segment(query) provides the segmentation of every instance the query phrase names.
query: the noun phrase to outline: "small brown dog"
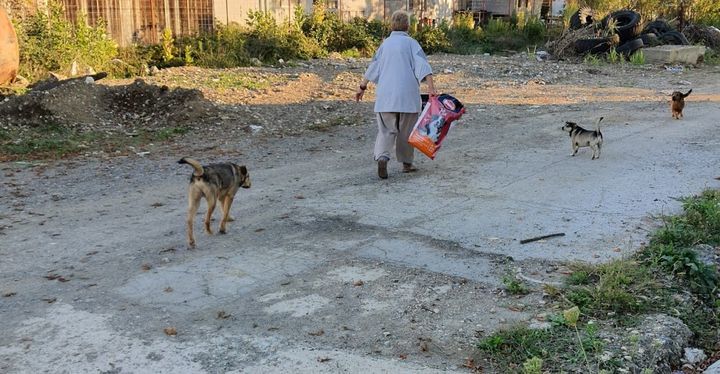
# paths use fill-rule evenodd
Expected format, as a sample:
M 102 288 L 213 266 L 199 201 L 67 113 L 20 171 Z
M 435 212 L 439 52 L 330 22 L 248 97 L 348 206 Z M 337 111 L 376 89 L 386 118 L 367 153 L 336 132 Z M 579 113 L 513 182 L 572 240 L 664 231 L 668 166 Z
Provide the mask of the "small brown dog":
M 671 96 L 672 96 L 671 107 L 672 118 L 679 119 L 683 117 L 682 111 L 683 111 L 685 104 L 685 98 L 691 94 L 692 90 L 691 88 L 687 93 L 684 94 L 679 91 L 674 91 Z
M 251 188 L 250 177 L 246 167 L 237 165 L 233 163 L 224 163 L 212 164 L 203 166 L 198 161 L 188 158 L 183 158 L 177 163 L 191 165 L 194 171 L 190 179 L 190 184 L 188 194 L 189 209 L 187 217 L 187 240 L 190 248 L 195 248 L 195 241 L 193 233 L 193 221 L 198 209 L 201 198 L 205 197 L 208 206 L 204 221 L 205 231 L 212 236 L 210 223 L 216 203 L 220 202 L 223 213 L 219 228 L 221 234 L 226 233 L 226 225 L 229 220 L 230 207 L 239 188 Z

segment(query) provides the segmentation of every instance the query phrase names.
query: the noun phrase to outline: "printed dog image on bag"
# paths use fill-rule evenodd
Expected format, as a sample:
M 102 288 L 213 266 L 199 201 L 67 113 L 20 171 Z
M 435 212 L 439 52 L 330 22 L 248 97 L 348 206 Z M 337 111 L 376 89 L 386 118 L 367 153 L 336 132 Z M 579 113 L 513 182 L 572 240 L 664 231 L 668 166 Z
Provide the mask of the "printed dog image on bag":
M 421 95 L 424 105 L 423 110 L 418 119 L 409 137 L 407 142 L 430 158 L 434 159 L 443 141 L 450 129 L 453 122 L 459 120 L 464 113 L 465 109 L 460 101 L 450 95 L 444 94 L 437 96 Z
M 417 128 L 421 134 L 428 136 L 433 142 L 437 145 L 443 127 L 445 123 L 444 117 L 442 115 L 442 110 L 440 115 L 436 115 L 432 116 L 431 122 L 426 125 L 427 126 Z

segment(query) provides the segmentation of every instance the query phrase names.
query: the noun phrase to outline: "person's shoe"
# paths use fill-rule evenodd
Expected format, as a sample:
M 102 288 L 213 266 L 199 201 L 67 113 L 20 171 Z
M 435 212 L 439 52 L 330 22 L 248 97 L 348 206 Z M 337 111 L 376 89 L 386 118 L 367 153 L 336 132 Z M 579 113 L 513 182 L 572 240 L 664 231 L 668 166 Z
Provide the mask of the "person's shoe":
M 379 159 L 381 160 L 378 160 L 378 174 L 379 178 L 383 179 L 387 179 L 388 178 L 387 165 L 388 161 L 383 159 Z
M 403 163 L 403 172 L 406 173 L 414 172 L 418 170 L 418 169 L 413 166 L 412 163 Z

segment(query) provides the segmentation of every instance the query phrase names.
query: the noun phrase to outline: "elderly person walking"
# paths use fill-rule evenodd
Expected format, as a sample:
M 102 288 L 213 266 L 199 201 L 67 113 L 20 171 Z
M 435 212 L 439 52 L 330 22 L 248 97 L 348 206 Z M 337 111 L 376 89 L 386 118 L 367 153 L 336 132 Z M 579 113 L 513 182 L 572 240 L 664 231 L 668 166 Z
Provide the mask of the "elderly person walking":
M 408 35 L 409 21 L 408 14 L 403 11 L 397 11 L 392 15 L 391 24 L 392 32 L 379 47 L 366 71 L 356 94 L 356 102 L 361 100 L 369 82 L 377 83 L 375 108 L 378 130 L 374 150 L 374 156 L 378 166 L 378 175 L 382 180 L 388 177 L 387 166 L 394 143 L 398 162 L 403 162 L 403 172 L 410 172 L 418 170 L 413 166 L 414 149 L 407 141 L 421 110 L 420 81 L 426 81 L 430 95 L 436 95 L 432 75 L 432 70 L 422 49 L 418 42 Z

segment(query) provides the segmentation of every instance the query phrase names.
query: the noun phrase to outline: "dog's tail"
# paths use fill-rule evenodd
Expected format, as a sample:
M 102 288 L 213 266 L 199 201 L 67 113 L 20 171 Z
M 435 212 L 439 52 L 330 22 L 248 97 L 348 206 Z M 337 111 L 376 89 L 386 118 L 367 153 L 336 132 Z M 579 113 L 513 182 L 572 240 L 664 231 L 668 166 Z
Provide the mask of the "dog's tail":
M 596 131 L 599 132 L 600 132 L 600 123 L 604 118 L 605 117 L 600 117 L 597 122 L 596 125 Z
M 185 157 L 187 158 L 183 158 L 178 161 L 179 164 L 188 164 L 192 166 L 194 170 L 194 171 L 193 175 L 199 177 L 203 175 L 204 173 L 204 169 L 202 165 L 196 160 L 189 158 Z
M 692 91 L 692 89 L 690 89 L 687 93 L 683 94 L 683 98 L 689 96 Z

